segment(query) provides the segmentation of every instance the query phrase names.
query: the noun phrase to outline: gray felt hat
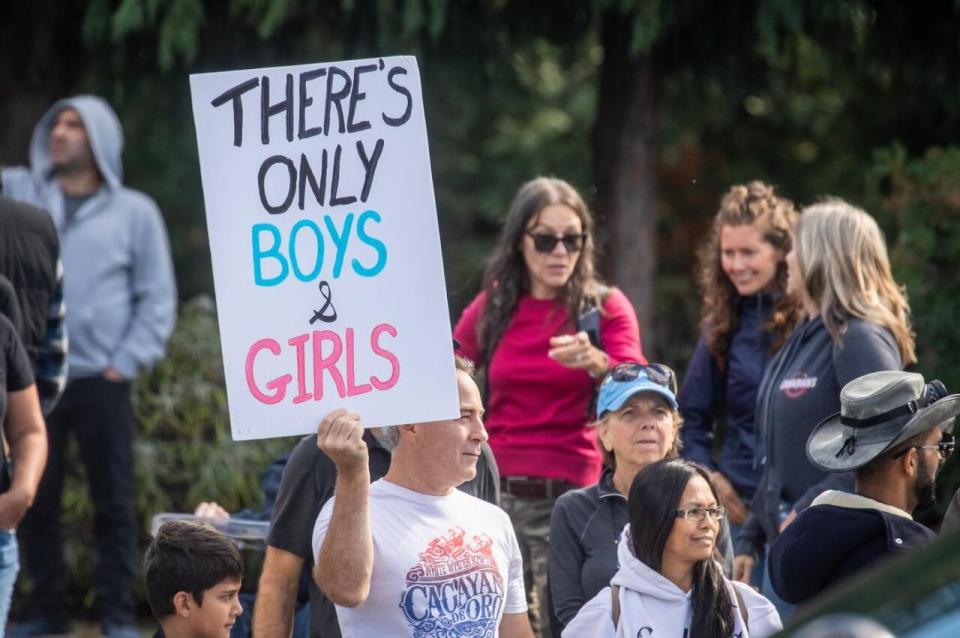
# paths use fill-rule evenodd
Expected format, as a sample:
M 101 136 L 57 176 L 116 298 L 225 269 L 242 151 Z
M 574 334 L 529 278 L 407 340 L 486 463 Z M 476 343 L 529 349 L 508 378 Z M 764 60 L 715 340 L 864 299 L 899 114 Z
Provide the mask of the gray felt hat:
M 808 459 L 817 467 L 828 472 L 840 472 L 854 470 L 863 466 L 881 454 L 914 435 L 937 427 L 944 431 L 952 427 L 955 418 L 960 412 L 960 394 L 949 395 L 941 382 L 936 380 L 926 385 L 921 374 L 896 371 L 883 371 L 864 375 L 846 384 L 840 393 L 841 411 L 818 424 L 811 433 L 806 446 Z

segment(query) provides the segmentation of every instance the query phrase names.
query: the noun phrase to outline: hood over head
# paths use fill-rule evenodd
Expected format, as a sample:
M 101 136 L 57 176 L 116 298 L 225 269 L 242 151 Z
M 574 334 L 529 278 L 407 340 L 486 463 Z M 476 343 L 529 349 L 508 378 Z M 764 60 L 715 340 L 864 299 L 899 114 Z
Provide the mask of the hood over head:
M 30 162 L 35 180 L 39 183 L 45 183 L 50 179 L 52 170 L 49 145 L 49 137 L 54 122 L 58 114 L 66 108 L 73 108 L 78 112 L 84 124 L 96 164 L 106 184 L 111 188 L 118 188 L 123 181 L 122 154 L 124 141 L 121 124 L 116 114 L 106 101 L 95 95 L 80 95 L 59 100 L 47 111 L 34 128 L 30 148 Z

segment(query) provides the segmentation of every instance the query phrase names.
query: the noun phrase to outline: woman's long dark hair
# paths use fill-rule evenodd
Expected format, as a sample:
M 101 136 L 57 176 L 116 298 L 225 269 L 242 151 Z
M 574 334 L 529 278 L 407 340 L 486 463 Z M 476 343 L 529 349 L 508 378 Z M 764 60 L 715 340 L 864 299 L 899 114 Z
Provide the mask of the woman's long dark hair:
M 708 484 L 719 504 L 719 495 L 706 470 L 698 465 L 682 459 L 673 459 L 654 463 L 641 470 L 633 481 L 628 498 L 628 511 L 632 549 L 635 556 L 649 567 L 660 572 L 663 553 L 668 539 L 677 520 L 675 514 L 687 484 L 693 476 L 700 475 Z M 733 605 L 719 564 L 720 556 L 715 546 L 713 557 L 695 564 L 693 571 L 692 603 L 693 607 L 691 633 L 699 637 L 714 638 L 729 638 L 735 627 Z
M 607 290 L 595 275 L 594 262 L 593 220 L 588 208 L 576 190 L 565 181 L 552 177 L 538 177 L 522 185 L 514 198 L 504 224 L 500 239 L 485 272 L 483 285 L 487 296 L 484 311 L 478 327 L 478 336 L 484 360 L 489 361 L 498 342 L 515 312 L 519 298 L 529 290 L 529 276 L 521 248 L 524 234 L 533 218 L 549 205 L 558 204 L 566 205 L 576 213 L 586 238 L 577 260 L 575 269 L 561 293 L 571 321 L 575 321 L 583 309 L 589 306 L 601 308 Z

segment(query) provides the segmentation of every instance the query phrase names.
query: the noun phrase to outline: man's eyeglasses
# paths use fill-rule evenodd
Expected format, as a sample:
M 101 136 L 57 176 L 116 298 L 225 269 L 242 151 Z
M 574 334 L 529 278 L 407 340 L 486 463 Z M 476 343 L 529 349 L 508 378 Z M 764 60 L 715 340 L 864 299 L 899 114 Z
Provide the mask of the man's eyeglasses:
M 953 452 L 955 448 L 955 440 L 954 435 L 946 432 L 942 434 L 942 439 L 938 444 L 932 445 L 926 445 L 910 446 L 896 454 L 893 458 L 899 458 L 906 454 L 910 449 L 937 449 L 941 460 L 947 459 Z
M 546 233 L 535 233 L 528 231 L 524 232 L 533 239 L 534 248 L 537 252 L 549 254 L 554 251 L 558 243 L 562 242 L 565 248 L 568 253 L 575 253 L 581 251 L 587 238 L 587 233 L 573 234 L 566 234 L 562 236 L 558 236 Z
M 657 363 L 646 364 L 632 363 L 621 363 L 611 369 L 600 388 L 611 381 L 624 382 L 633 381 L 643 374 L 652 382 L 667 388 L 675 395 L 677 394 L 677 382 L 676 375 L 672 369 L 665 365 Z
M 718 521 L 725 516 L 725 508 L 721 506 L 710 508 L 705 508 L 701 507 L 685 509 L 678 509 L 675 514 L 676 518 L 681 518 L 693 522 L 703 522 L 708 515 L 712 521 Z

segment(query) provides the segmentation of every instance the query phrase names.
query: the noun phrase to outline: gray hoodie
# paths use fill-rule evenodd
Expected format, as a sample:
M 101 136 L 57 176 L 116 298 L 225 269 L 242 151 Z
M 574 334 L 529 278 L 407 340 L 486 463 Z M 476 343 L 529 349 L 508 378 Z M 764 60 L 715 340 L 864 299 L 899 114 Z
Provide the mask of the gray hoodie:
M 151 367 L 161 357 L 175 321 L 176 290 L 167 234 L 160 211 L 151 197 L 122 185 L 122 163 L 123 135 L 119 119 L 107 103 L 99 97 L 84 95 L 62 100 L 53 105 L 35 126 L 30 147 L 30 167 L 5 168 L 1 173 L 3 190 L 7 196 L 48 209 L 60 235 L 62 261 L 65 269 L 64 290 L 70 339 L 69 365 L 71 378 L 97 376 L 110 366 L 128 378 L 135 377 L 139 369 Z M 49 149 L 49 135 L 56 116 L 65 108 L 75 108 L 82 118 L 104 185 L 66 221 L 64 212 L 64 197 L 53 173 Z

